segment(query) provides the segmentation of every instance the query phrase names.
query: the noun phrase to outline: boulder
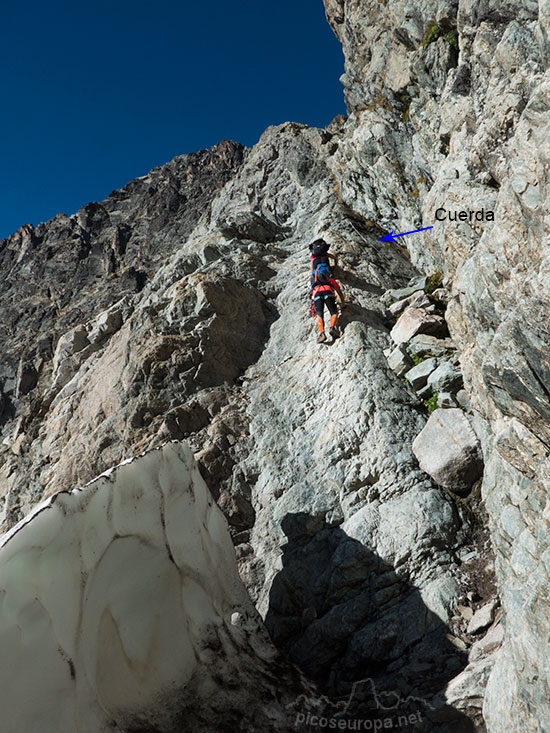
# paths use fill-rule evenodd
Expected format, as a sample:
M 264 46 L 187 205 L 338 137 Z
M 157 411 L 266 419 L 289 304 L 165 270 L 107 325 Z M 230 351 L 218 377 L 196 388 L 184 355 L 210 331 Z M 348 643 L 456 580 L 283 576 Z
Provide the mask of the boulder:
M 435 358 L 430 358 L 418 364 L 408 371 L 406 372 L 405 376 L 407 380 L 415 390 L 421 389 L 421 388 L 426 386 L 428 379 L 431 374 L 438 366 L 438 360 Z
M 468 658 L 470 662 L 476 661 L 483 658 L 489 653 L 493 652 L 501 646 L 504 636 L 504 628 L 502 623 L 497 623 L 491 628 L 490 628 L 484 636 L 474 643 L 470 649 Z
M 419 308 L 409 307 L 403 313 L 390 333 L 391 337 L 395 343 L 402 343 L 408 341 L 419 333 L 428 334 L 435 336 L 445 336 L 447 332 L 445 320 L 441 316 L 430 314 Z
M 476 634 L 490 626 L 494 618 L 496 609 L 498 604 L 498 599 L 492 599 L 491 601 L 485 604 L 476 611 L 470 621 L 467 630 L 468 634 Z
M 388 309 L 390 313 L 394 316 L 403 311 L 409 307 L 426 308 L 431 305 L 430 299 L 428 297 L 421 289 L 408 297 L 395 302 L 390 305 Z
M 431 387 L 433 392 L 456 392 L 462 386 L 463 378 L 461 370 L 457 367 L 449 360 L 445 360 L 440 363 L 437 368 L 429 376 L 428 383 Z
M 426 334 L 421 333 L 411 339 L 407 346 L 409 353 L 417 355 L 421 357 L 432 356 L 440 356 L 451 350 L 456 348 L 452 338 L 439 338 Z
M 414 365 L 414 363 L 404 347 L 404 345 L 400 344 L 391 351 L 387 357 L 388 359 L 388 364 L 392 370 L 399 376 L 401 376 Z
M 439 408 L 433 412 L 425 426 L 413 442 L 412 449 L 422 469 L 432 477 L 438 484 L 459 494 L 467 494 L 473 484 L 483 474 L 483 461 L 478 439 L 468 419 L 460 408 L 443 409 Z

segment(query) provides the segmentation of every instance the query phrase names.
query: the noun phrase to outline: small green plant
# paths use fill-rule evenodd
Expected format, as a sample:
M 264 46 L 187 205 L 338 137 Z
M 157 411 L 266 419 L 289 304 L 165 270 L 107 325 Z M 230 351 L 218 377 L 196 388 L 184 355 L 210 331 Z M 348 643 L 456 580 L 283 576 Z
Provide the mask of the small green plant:
M 442 35 L 443 35 L 443 31 L 437 22 L 433 21 L 434 22 L 429 23 L 427 27 L 422 40 L 420 44 L 421 47 L 424 47 L 435 41 Z
M 456 29 L 454 29 L 442 35 L 444 38 L 454 50 L 458 53 L 459 51 L 458 37 L 458 33 Z
M 406 123 L 409 119 L 409 111 L 411 103 L 411 98 L 410 94 L 406 91 L 399 93 L 398 98 L 401 105 L 401 112 L 402 120 Z
M 425 403 L 428 410 L 429 414 L 433 413 L 437 408 L 438 406 L 437 402 L 438 398 L 438 393 L 434 393 L 429 399 L 425 400 Z
M 418 354 L 417 354 L 413 352 L 410 355 L 411 359 L 416 366 L 424 361 L 425 361 L 426 357 L 422 357 Z
M 428 277 L 428 281 L 424 289 L 424 290 L 429 296 L 437 289 L 442 286 L 442 272 L 438 269 Z
M 446 40 L 453 49 L 458 53 L 459 49 L 458 37 L 458 33 L 456 29 L 452 29 L 446 32 L 437 22 L 434 21 L 429 23 L 424 34 L 424 36 L 420 44 L 420 47 L 425 47 L 442 37 Z

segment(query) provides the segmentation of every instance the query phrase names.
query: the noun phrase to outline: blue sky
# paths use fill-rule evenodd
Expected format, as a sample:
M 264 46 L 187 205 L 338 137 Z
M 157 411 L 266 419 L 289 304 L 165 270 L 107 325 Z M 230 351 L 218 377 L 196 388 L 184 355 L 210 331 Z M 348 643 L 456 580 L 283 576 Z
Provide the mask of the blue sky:
M 290 120 L 323 127 L 345 109 L 339 76 L 343 73 L 343 53 L 326 20 L 322 0 L 252 0 L 191 2 L 187 0 L 96 0 L 92 3 L 56 0 L 47 3 L 30 0 L 26 4 L 8 3 L 3 6 L 0 51 L 0 92 L 3 98 L 0 119 L 0 147 L 2 184 L 0 214 L 0 239 L 26 223 L 39 224 L 61 211 L 70 215 L 88 201 L 104 199 L 111 191 L 177 155 L 208 147 L 225 138 L 253 145 L 267 126 Z

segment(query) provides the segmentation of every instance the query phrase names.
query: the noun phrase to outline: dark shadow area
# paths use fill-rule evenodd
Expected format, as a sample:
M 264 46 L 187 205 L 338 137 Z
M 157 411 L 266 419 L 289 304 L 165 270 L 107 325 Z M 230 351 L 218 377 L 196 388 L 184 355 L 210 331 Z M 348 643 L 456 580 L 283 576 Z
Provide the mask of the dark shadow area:
M 435 697 L 467 664 L 467 655 L 451 644 L 447 636 L 449 629 L 424 603 L 418 589 L 397 573 L 394 568 L 358 541 L 349 537 L 340 528 L 326 524 L 324 518 L 294 512 L 283 517 L 282 528 L 289 541 L 283 547 L 282 568 L 273 581 L 265 624 L 276 646 L 318 686 L 319 698 L 305 699 L 302 695 L 288 711 L 294 729 L 319 730 L 323 728 L 354 730 L 380 730 L 391 728 L 403 731 L 433 731 L 439 733 L 474 733 L 472 720 Z M 312 721 L 315 716 L 330 721 L 317 725 Z
M 335 279 L 342 283 L 343 288 L 352 287 L 362 291 L 378 298 L 384 293 L 384 289 L 377 285 L 365 281 L 365 278 L 355 274 L 351 270 L 345 269 L 345 270 L 336 265 L 333 269 Z
M 358 321 L 364 323 L 370 328 L 387 333 L 389 329 L 385 324 L 383 315 L 378 311 L 366 308 L 355 303 L 350 303 L 341 312 L 338 324 L 343 334 L 348 324 L 354 321 Z

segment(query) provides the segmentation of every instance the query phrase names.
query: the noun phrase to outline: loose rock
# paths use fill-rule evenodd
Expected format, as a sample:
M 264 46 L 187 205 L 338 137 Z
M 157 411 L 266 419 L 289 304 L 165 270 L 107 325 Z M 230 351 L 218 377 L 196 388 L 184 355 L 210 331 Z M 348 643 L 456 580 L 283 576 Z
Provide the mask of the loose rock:
M 430 358 L 418 364 L 408 371 L 406 372 L 405 377 L 416 391 L 427 385 L 429 377 L 436 369 L 438 365 L 438 360 L 435 358 Z
M 456 348 L 455 344 L 451 338 L 439 338 L 425 334 L 418 334 L 411 339 L 407 345 L 408 351 L 421 357 L 432 356 L 440 356 Z
M 458 408 L 436 409 L 431 415 L 426 425 L 414 441 L 412 447 L 422 469 L 442 486 L 459 494 L 467 494 L 475 481 L 483 474 L 483 463 L 479 441 L 463 411 Z
M 428 383 L 434 392 L 454 392 L 462 385 L 463 379 L 461 370 L 453 365 L 448 359 L 440 363 L 435 370 L 432 371 L 428 378 Z
M 409 308 L 405 310 L 392 330 L 390 334 L 395 343 L 401 343 L 406 342 L 419 333 L 423 333 L 438 336 L 444 336 L 446 332 L 446 324 L 443 318 L 437 315 L 427 314 L 424 310 L 417 308 Z
M 408 297 L 391 304 L 388 309 L 390 313 L 394 316 L 403 311 L 408 307 L 425 308 L 429 307 L 431 304 L 430 300 L 423 290 L 419 290 Z
M 415 364 L 404 347 L 404 345 L 400 344 L 394 348 L 388 356 L 388 364 L 392 370 L 399 376 L 401 376 Z
M 495 598 L 477 610 L 468 624 L 468 634 L 475 634 L 487 628 L 492 623 L 498 602 Z

